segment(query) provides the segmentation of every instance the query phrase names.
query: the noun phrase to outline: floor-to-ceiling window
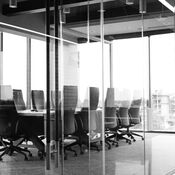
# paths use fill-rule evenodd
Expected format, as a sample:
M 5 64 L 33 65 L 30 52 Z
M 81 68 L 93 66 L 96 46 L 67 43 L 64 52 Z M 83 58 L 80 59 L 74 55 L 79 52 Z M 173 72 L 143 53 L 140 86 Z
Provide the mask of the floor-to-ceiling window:
M 148 38 L 146 37 L 144 38 L 136 38 L 124 39 L 114 40 L 113 43 L 113 81 L 116 92 L 115 95 L 115 100 L 116 106 L 121 107 L 130 107 L 134 101 L 139 100 L 137 101 L 141 100 L 140 107 L 142 107 L 143 103 L 144 102 L 148 100 L 147 89 L 148 83 L 148 78 L 146 73 L 148 73 L 148 68 L 147 70 L 148 64 Z M 142 128 L 144 123 L 144 119 L 142 118 L 142 123 L 142 124 L 137 126 L 138 128 Z M 141 112 L 142 117 L 144 116 L 142 112 Z
M 8 33 L 4 32 L 3 35 L 4 36 L 3 39 L 3 84 L 7 85 L 11 85 L 13 89 L 20 89 L 23 91 L 24 95 L 24 99 L 26 100 L 26 76 L 27 56 L 27 46 L 26 37 L 21 36 Z
M 31 89 L 36 90 L 42 90 L 46 91 L 46 63 L 45 59 L 46 55 L 45 49 L 46 51 L 45 41 L 35 39 L 31 39 Z
M 175 37 L 174 33 L 170 33 L 168 34 L 164 34 L 152 36 L 150 38 L 151 68 L 151 83 L 152 105 L 152 112 L 153 112 L 151 120 L 151 129 L 154 130 L 165 131 L 163 130 L 171 131 L 175 131 L 175 108 L 174 104 L 175 100 L 175 84 L 173 80 L 175 72 L 174 65 L 175 67 Z

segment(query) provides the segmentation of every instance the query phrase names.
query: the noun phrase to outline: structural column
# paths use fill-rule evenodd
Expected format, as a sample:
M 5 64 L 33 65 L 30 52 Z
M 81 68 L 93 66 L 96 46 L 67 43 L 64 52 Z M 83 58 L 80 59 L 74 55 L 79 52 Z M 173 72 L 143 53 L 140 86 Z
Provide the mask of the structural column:
M 46 103 L 47 101 L 46 110 L 46 170 L 50 170 L 50 0 L 46 0 Z

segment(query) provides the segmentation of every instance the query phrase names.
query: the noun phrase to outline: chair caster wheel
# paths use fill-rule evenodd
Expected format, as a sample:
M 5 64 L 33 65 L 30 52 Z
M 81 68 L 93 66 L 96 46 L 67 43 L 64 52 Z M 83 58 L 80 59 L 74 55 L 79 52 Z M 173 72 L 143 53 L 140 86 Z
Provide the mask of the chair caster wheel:
M 0 158 L 0 162 L 1 161 L 4 159 Z
M 28 157 L 25 157 L 24 160 L 27 161 L 28 161 Z
M 10 156 L 12 156 L 13 152 L 13 150 L 10 150 L 8 154 Z
M 133 139 L 133 143 L 134 142 L 137 140 Z
M 115 147 L 118 147 L 120 145 L 116 144 Z
M 131 144 L 131 141 L 129 141 L 128 144 Z
M 43 160 L 45 156 L 45 153 L 41 151 L 38 151 L 38 158 L 39 156 L 40 160 Z
M 29 157 L 32 157 L 32 153 L 29 153 Z
M 144 140 L 143 136 L 142 139 L 143 140 Z

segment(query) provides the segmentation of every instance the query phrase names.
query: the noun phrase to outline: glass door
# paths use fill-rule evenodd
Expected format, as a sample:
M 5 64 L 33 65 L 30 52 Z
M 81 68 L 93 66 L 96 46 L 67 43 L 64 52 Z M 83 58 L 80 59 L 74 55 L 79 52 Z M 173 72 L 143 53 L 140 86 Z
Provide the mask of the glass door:
M 102 97 L 103 91 L 102 84 L 103 80 L 102 69 L 102 40 L 100 31 L 103 25 L 100 21 L 102 5 L 101 1 L 95 2 L 86 1 L 74 7 L 66 8 L 62 4 L 61 15 L 62 20 L 66 17 L 66 21 L 60 22 L 61 54 L 61 86 L 63 90 L 66 87 L 72 88 L 76 88 L 76 106 L 74 115 L 76 126 L 76 131 L 75 133 L 78 138 L 78 144 L 71 147 L 77 152 L 77 157 L 73 156 L 67 149 L 64 155 L 66 154 L 68 160 L 62 160 L 63 170 L 63 174 L 68 174 L 72 173 L 77 175 L 80 174 L 104 174 L 103 167 L 104 169 L 104 158 L 103 160 L 104 151 L 103 124 L 102 126 L 103 116 L 103 110 L 102 106 L 103 101 Z M 67 118 L 66 114 L 68 105 L 64 107 L 66 99 L 63 91 L 62 96 L 64 100 L 64 104 L 61 112 L 62 112 L 64 124 L 66 123 Z M 65 127 L 62 131 L 64 140 L 67 139 Z M 94 20 L 95 24 L 92 24 L 92 20 Z M 68 36 L 66 38 L 65 32 Z
M 149 9 L 150 5 L 149 0 L 147 3 L 147 12 L 148 10 L 150 15 L 149 19 L 145 13 L 144 20 L 144 35 L 148 35 L 149 71 L 149 93 L 147 121 L 147 127 L 148 133 L 146 133 L 147 137 L 145 144 L 146 162 L 149 162 L 146 166 L 147 173 L 152 175 L 157 174 L 173 174 L 174 172 L 174 145 L 174 133 L 173 104 L 174 84 L 172 80 L 174 72 L 174 7 L 174 1 L 162 1 L 160 0 L 154 3 L 157 8 L 153 10 Z
M 105 155 L 106 155 L 105 159 L 106 165 L 110 165 L 110 168 L 106 168 L 106 174 L 119 174 L 123 175 L 132 174 L 145 175 L 145 153 L 144 149 L 145 143 L 145 114 L 146 92 L 145 83 L 146 78 L 145 75 L 146 66 L 145 62 L 147 58 L 147 38 L 143 36 L 144 27 L 143 22 L 144 5 L 143 1 L 111 1 L 111 9 L 105 11 L 104 28 L 105 38 L 110 41 L 110 83 L 108 87 L 111 91 L 112 97 L 109 95 L 110 91 L 106 94 L 106 102 L 112 102 L 113 105 L 106 103 L 105 110 L 105 125 L 107 133 L 106 140 L 111 146 L 111 147 L 106 148 Z M 116 15 L 117 17 L 112 20 L 108 17 Z M 113 114 L 113 108 L 116 107 L 116 114 Z M 113 120 L 116 115 L 117 121 Z

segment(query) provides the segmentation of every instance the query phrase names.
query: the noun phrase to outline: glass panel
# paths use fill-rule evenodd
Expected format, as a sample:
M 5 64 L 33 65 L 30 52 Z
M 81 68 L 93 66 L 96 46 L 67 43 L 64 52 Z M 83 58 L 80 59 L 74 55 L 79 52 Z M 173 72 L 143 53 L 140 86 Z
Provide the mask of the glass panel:
M 174 112 L 174 82 L 173 84 L 172 79 L 174 72 L 174 65 L 175 61 L 174 59 L 175 55 L 174 48 L 175 45 L 174 40 L 174 33 L 169 33 L 171 34 L 163 34 L 159 35 L 151 36 L 150 40 L 151 46 L 151 71 L 152 75 L 151 79 L 152 89 L 152 107 L 153 111 L 152 126 L 152 130 L 160 130 L 175 131 Z M 168 46 L 165 44 L 169 42 Z
M 145 72 L 147 64 L 145 64 L 148 58 L 148 38 L 144 38 L 142 33 L 143 29 L 142 13 L 140 13 L 139 4 L 140 1 L 111 1 L 108 5 L 111 4 L 109 9 L 106 2 L 107 9 L 105 12 L 104 28 L 106 33 L 105 38 L 111 41 L 110 57 L 111 67 L 111 78 L 110 86 L 106 94 L 105 113 L 106 144 L 107 148 L 105 154 L 105 162 L 106 166 L 110 166 L 110 168 L 106 168 L 106 174 L 111 174 L 132 175 L 130 174 L 144 175 L 145 171 L 144 167 L 145 157 L 144 147 L 145 141 L 144 142 L 145 134 L 144 135 L 145 127 L 145 104 L 146 100 L 145 87 L 147 86 L 146 81 L 146 74 Z
M 31 103 L 28 107 L 27 103 L 31 97 L 29 86 L 32 85 L 27 83 L 31 82 L 28 77 L 31 77 L 31 68 L 29 63 L 31 58 L 30 55 L 31 55 L 29 43 L 27 41 L 30 39 L 24 35 L 25 31 L 18 28 L 19 31 L 16 34 L 16 27 L 12 25 L 8 33 L 4 32 L 2 40 L 3 46 L 3 60 L 1 63 L 3 64 L 1 72 L 3 75 L 1 82 L 5 85 L 11 85 L 10 93 L 14 95 L 12 101 L 8 107 L 8 111 L 12 110 L 14 111 L 9 112 L 9 116 L 13 115 L 13 123 L 15 127 L 15 131 L 11 128 L 13 133 L 15 137 L 6 133 L 5 138 L 2 132 L 1 135 L 1 144 L 3 140 L 3 149 L 0 151 L 4 151 L 4 149 L 9 148 L 8 144 L 9 140 L 13 140 L 13 146 L 20 147 L 14 151 L 11 147 L 11 153 L 5 155 L 1 153 L 2 159 L 6 162 L 7 168 L 3 168 L 1 167 L 3 174 L 18 174 L 22 173 L 27 174 L 28 168 L 30 168 L 33 173 L 36 171 L 36 167 L 42 174 L 45 172 L 45 168 L 44 161 L 40 159 L 43 155 L 39 154 L 39 150 L 44 152 L 44 120 L 45 112 L 37 113 L 30 110 Z M 31 164 L 26 165 L 24 160 L 31 160 Z M 13 167 L 19 167 L 23 164 L 25 167 L 25 169 L 17 168 Z M 7 28 L 8 24 L 3 24 L 4 31 Z M 20 148 L 26 148 L 21 151 Z M 40 161 L 36 164 L 36 160 Z M 36 43 L 35 47 L 39 46 Z M 37 74 L 38 70 L 34 72 Z M 24 152 L 22 155 L 20 151 Z M 17 115 L 17 118 L 14 117 Z M 3 107 L 3 105 L 0 106 Z
M 149 1 L 148 0 L 147 5 L 150 15 L 148 19 L 145 14 L 144 24 L 145 34 L 151 35 L 148 38 L 149 52 L 149 94 L 147 122 L 148 126 L 149 133 L 146 133 L 146 141 L 145 150 L 146 156 L 145 160 L 146 173 L 153 175 L 156 174 L 164 175 L 165 174 L 174 174 L 174 169 L 173 164 L 175 164 L 174 157 L 171 155 L 174 155 L 174 133 L 173 104 L 174 84 L 172 80 L 174 72 L 174 45 L 174 11 L 166 5 L 169 4 L 174 10 L 174 1 L 160 1 L 155 2 L 151 5 L 158 8 L 151 8 Z
M 76 106 L 75 118 L 76 120 L 78 131 L 80 144 L 82 147 L 82 151 L 83 155 L 79 155 L 81 152 L 80 148 L 76 145 L 71 149 L 77 150 L 78 156 L 77 158 L 72 157 L 72 153 L 71 155 L 66 148 L 67 160 L 63 161 L 64 165 L 64 174 L 69 173 L 67 174 L 74 173 L 77 175 L 80 174 L 103 174 L 103 159 L 102 154 L 104 150 L 101 145 L 102 137 L 101 125 L 102 121 L 102 92 L 102 44 L 100 40 L 100 4 L 99 2 L 95 2 L 91 5 L 89 1 L 81 3 L 83 5 L 78 5 L 69 9 L 71 13 L 65 13 L 66 9 L 62 8 L 63 18 L 66 14 L 66 21 L 64 24 L 62 20 L 60 27 L 60 35 L 62 40 L 61 45 L 61 63 L 62 67 L 61 76 L 61 89 L 64 89 L 65 86 L 77 86 L 78 90 L 78 100 Z M 64 110 L 63 119 L 65 124 L 67 117 L 65 112 L 68 112 L 64 103 L 63 103 L 62 114 Z M 94 18 L 98 22 L 94 27 L 91 23 Z M 65 33 L 68 32 L 69 36 L 68 41 L 65 42 L 66 37 Z M 67 137 L 65 132 L 66 127 L 63 131 L 64 135 L 64 141 Z M 63 90 L 62 95 L 65 103 L 64 92 Z M 75 43 L 77 44 L 71 44 L 70 41 Z M 73 101 L 69 103 L 72 105 Z
M 121 106 L 126 107 L 136 107 L 140 106 L 141 107 L 140 112 L 141 118 L 141 122 L 133 127 L 133 129 L 143 130 L 145 121 L 144 118 L 143 107 L 144 103 L 143 94 L 143 84 L 144 82 L 147 87 L 146 79 L 147 81 L 147 75 L 146 77 L 143 68 L 143 64 L 146 69 L 148 65 L 146 61 L 148 58 L 148 39 L 149 38 L 145 37 L 143 38 L 136 38 L 124 39 L 120 39 L 113 41 L 113 55 L 114 59 L 113 62 L 114 66 L 113 73 L 115 76 L 113 83 L 114 81 L 114 87 L 116 87 L 115 99 L 115 105 L 119 107 Z M 126 49 L 127 47 L 127 52 L 125 51 Z M 145 102 L 147 99 L 146 97 Z

